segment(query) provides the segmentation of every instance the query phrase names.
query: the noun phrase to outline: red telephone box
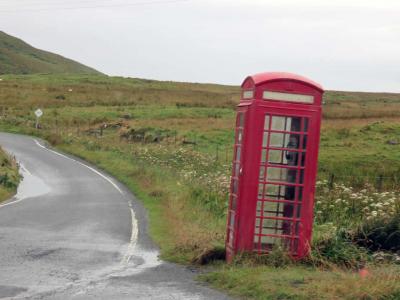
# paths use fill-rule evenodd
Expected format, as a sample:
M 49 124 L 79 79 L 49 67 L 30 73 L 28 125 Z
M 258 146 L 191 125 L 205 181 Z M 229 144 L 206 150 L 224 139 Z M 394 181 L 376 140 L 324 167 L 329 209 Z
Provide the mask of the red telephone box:
M 226 249 L 228 262 L 237 252 L 255 252 L 259 254 L 267 253 L 277 246 L 281 246 L 295 258 L 301 258 L 308 254 L 312 233 L 314 198 L 320 133 L 322 96 L 324 91 L 320 85 L 304 77 L 293 74 L 272 72 L 254 75 L 246 78 L 242 85 L 242 97 L 237 109 L 236 129 L 230 199 L 227 227 Z

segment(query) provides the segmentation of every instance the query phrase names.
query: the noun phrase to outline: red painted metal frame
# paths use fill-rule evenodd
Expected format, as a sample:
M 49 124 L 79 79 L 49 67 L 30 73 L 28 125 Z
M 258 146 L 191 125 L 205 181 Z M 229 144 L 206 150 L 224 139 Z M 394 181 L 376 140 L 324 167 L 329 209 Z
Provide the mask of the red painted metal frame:
M 263 73 L 247 77 L 241 86 L 243 91 L 254 91 L 253 98 L 249 99 L 242 98 L 237 110 L 238 115 L 236 126 L 234 153 L 227 231 L 226 247 L 227 251 L 227 260 L 231 261 L 235 254 L 241 252 L 248 252 L 267 253 L 271 249 L 261 247 L 269 244 L 261 240 L 271 240 L 275 237 L 283 241 L 289 238 L 290 244 L 283 243 L 294 258 L 302 258 L 309 253 L 312 230 L 315 186 L 321 121 L 321 107 L 323 90 L 320 85 L 304 77 L 288 73 Z M 274 92 L 310 95 L 314 97 L 314 103 L 310 104 L 270 100 L 262 98 L 265 90 Z M 269 157 L 263 162 L 261 157 L 263 153 L 270 155 L 270 149 L 282 151 L 282 157 L 288 153 L 296 153 L 296 165 L 273 164 L 268 162 Z M 273 130 L 272 125 L 272 116 L 279 117 L 291 117 L 300 120 L 300 129 L 295 131 L 287 130 Z M 265 198 L 267 185 L 284 186 L 286 190 L 293 186 L 295 196 L 290 200 Z M 269 145 L 271 133 L 298 137 L 299 148 L 277 147 Z M 295 174 L 295 182 L 268 181 L 266 173 L 273 168 L 279 168 Z M 265 206 L 276 205 L 276 215 L 272 217 L 267 215 L 273 211 L 265 210 Z M 264 219 L 266 223 L 274 221 L 282 227 L 264 227 Z M 277 216 L 284 213 L 286 208 L 291 208 L 292 217 Z M 266 114 L 270 116 L 268 130 L 264 130 L 264 122 Z M 268 232 L 271 228 L 282 231 L 278 234 Z M 261 199 L 259 199 L 259 183 L 263 186 Z M 264 171 L 263 180 L 259 180 L 261 167 Z M 301 149 L 303 141 L 307 141 L 306 149 Z M 304 128 L 306 118 L 308 122 L 308 132 Z M 263 145 L 264 133 L 267 138 L 267 144 Z M 240 124 L 240 116 L 244 116 L 244 122 Z M 240 159 L 236 156 L 240 146 Z M 302 200 L 298 199 L 302 187 Z M 262 206 L 257 211 L 257 202 Z M 243 134 L 238 142 L 239 132 Z M 255 244 L 255 238 L 258 238 L 257 248 Z M 260 222 L 257 229 L 255 221 Z M 301 161 L 305 154 L 305 162 Z M 282 213 L 280 209 L 281 203 L 283 208 Z M 235 165 L 239 163 L 239 170 Z M 268 233 L 263 234 L 265 228 Z

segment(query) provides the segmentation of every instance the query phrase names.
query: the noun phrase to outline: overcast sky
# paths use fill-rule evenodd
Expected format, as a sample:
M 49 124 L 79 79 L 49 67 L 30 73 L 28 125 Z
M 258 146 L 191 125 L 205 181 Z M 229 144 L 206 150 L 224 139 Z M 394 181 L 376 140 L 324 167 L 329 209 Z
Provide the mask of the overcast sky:
M 400 92 L 400 1 L 396 0 L 325 0 L 291 1 L 261 0 L 64 0 L 0 0 L 0 30 L 23 39 L 35 47 L 58 53 L 93 67 L 109 75 L 113 75 L 177 81 L 208 82 L 240 85 L 246 75 L 265 71 L 287 71 L 307 76 L 323 85 L 326 89 L 345 90 Z

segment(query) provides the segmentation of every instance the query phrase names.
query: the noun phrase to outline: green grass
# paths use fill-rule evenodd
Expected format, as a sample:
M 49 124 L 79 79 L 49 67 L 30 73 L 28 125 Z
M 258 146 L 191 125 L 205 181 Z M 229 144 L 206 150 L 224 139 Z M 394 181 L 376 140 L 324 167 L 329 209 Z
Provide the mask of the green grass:
M 18 184 L 20 180 L 20 176 L 18 172 L 18 168 L 15 159 L 9 155 L 0 148 L 0 203 L 7 200 L 15 194 Z
M 131 189 L 149 210 L 150 233 L 161 249 L 161 256 L 165 259 L 190 265 L 206 254 L 220 249 L 224 246 L 226 212 L 236 103 L 239 99 L 239 87 L 169 82 L 101 76 L 71 75 L 50 75 L 10 76 L 0 82 L 0 128 L 5 131 L 38 135 L 48 140 L 57 148 L 85 159 L 108 171 Z M 324 214 L 318 215 L 316 219 L 312 258 L 306 265 L 292 263 L 286 268 L 275 268 L 244 262 L 229 266 L 220 263 L 213 266 L 215 272 L 204 275 L 201 279 L 232 294 L 255 299 L 360 299 L 395 299 L 399 288 L 397 276 L 392 277 L 392 266 L 381 268 L 372 266 L 374 272 L 386 280 L 373 279 L 361 280 L 353 271 L 364 263 L 371 263 L 371 254 L 353 243 L 346 234 L 356 230 L 374 212 L 363 210 L 374 202 L 383 204 L 389 198 L 378 193 L 379 189 L 393 191 L 398 204 L 397 174 L 400 169 L 399 145 L 389 145 L 387 141 L 396 140 L 400 132 L 399 117 L 395 111 L 400 111 L 400 94 L 388 94 L 328 92 L 325 97 L 324 115 L 319 162 L 319 180 L 329 179 L 317 190 L 317 210 L 323 210 Z M 353 205 L 352 194 L 359 192 L 368 184 L 368 203 Z M 43 108 L 44 114 L 40 121 L 41 129 L 35 131 L 33 110 Z M 130 141 L 120 137 L 132 132 L 145 134 L 144 138 Z M 377 216 L 391 215 L 391 211 L 381 210 Z M 108 128 L 99 132 L 104 123 Z M 346 200 L 337 205 L 338 198 Z M 152 142 L 156 136 L 160 142 Z
M 0 74 L 23 74 L 46 73 L 75 73 L 100 74 L 95 70 L 79 63 L 56 54 L 34 48 L 21 40 L 0 31 Z
M 371 275 L 365 278 L 361 278 L 357 272 L 352 272 L 336 270 L 321 270 L 310 267 L 298 266 L 292 266 L 285 268 L 277 268 L 262 266 L 228 266 L 217 272 L 208 273 L 200 276 L 201 280 L 207 282 L 213 286 L 228 291 L 231 295 L 243 297 L 247 299 L 297 299 L 301 300 L 316 299 L 347 299 L 351 300 L 356 299 L 399 299 L 400 295 L 400 285 L 397 283 L 400 278 L 400 267 L 396 266 L 385 266 L 385 268 L 373 268 L 369 270 Z

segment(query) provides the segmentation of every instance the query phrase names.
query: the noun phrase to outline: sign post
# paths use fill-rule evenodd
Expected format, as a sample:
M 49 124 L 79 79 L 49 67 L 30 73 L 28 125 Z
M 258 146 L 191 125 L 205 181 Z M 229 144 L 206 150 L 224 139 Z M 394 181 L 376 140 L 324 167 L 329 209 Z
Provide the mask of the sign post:
M 38 109 L 34 112 L 36 116 L 36 121 L 35 128 L 38 129 L 39 125 L 39 120 L 42 115 L 43 115 L 43 111 L 40 109 Z

